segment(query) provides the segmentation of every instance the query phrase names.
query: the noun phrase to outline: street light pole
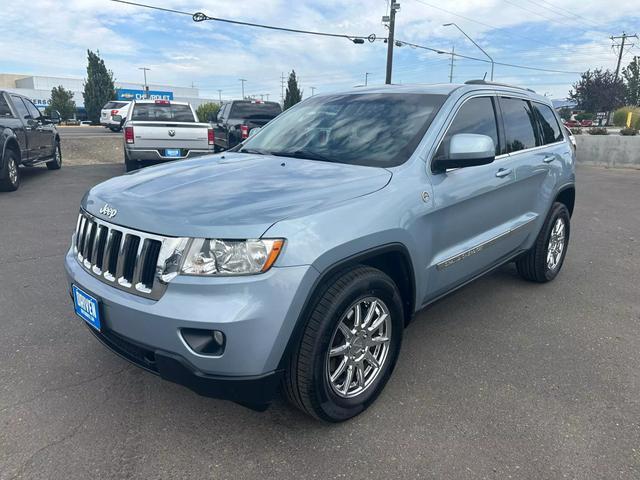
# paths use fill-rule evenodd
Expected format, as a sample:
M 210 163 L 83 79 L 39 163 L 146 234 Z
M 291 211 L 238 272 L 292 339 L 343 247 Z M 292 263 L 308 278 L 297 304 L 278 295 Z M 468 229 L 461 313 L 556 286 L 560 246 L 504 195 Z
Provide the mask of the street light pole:
M 244 100 L 245 97 L 244 92 L 244 84 L 247 80 L 242 78 L 238 80 L 241 81 L 242 87 L 242 99 Z
M 219 92 L 219 101 L 220 105 L 222 105 L 221 92 L 223 91 L 220 89 L 216 90 Z
M 148 87 L 147 83 L 146 72 L 151 70 L 150 68 L 144 67 L 140 67 L 137 69 L 142 70 L 143 70 L 144 76 L 144 92 L 145 90 L 144 98 L 147 99 L 148 97 Z
M 368 84 L 368 77 L 370 74 L 370 72 L 365 72 L 365 86 L 369 85 Z
M 312 92 L 311 96 L 312 96 L 316 93 L 315 92 L 316 87 L 311 86 L 310 88 Z
M 493 81 L 494 75 L 494 61 L 492 57 L 478 44 L 468 35 L 455 23 L 449 23 L 442 25 L 445 26 L 454 26 L 485 55 L 488 57 L 491 63 L 491 76 L 490 74 L 491 81 Z

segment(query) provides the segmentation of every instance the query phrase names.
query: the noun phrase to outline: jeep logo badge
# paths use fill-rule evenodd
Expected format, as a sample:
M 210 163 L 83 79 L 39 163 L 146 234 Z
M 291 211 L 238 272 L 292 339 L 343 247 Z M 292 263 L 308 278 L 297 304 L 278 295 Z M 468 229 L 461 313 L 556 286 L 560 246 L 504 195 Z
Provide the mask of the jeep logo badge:
M 174 137 L 175 135 L 175 130 L 171 129 L 169 131 L 168 129 L 168 134 L 170 137 Z
M 110 204 L 105 204 L 99 211 L 99 213 L 111 219 L 112 218 L 116 216 L 118 212 L 117 209 L 116 209 L 112 207 L 108 205 Z

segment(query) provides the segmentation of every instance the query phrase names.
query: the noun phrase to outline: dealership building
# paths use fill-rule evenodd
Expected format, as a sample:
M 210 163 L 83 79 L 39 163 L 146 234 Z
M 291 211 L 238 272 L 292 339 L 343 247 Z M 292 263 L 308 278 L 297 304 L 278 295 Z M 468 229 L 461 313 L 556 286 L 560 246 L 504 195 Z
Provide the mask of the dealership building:
M 0 89 L 21 94 L 31 99 L 37 107 L 43 111 L 50 101 L 52 87 L 61 86 L 71 91 L 77 108 L 76 117 L 80 119 L 86 119 L 86 112 L 84 108 L 83 91 L 84 79 L 78 78 L 39 76 L 0 73 Z M 198 87 L 180 87 L 168 85 L 148 84 L 148 90 L 149 98 L 156 99 L 163 99 L 189 102 L 196 108 L 203 103 L 211 102 L 216 100 L 200 97 Z M 137 99 L 144 98 L 144 87 L 141 83 L 120 82 L 115 82 L 116 96 L 115 100 L 131 101 Z

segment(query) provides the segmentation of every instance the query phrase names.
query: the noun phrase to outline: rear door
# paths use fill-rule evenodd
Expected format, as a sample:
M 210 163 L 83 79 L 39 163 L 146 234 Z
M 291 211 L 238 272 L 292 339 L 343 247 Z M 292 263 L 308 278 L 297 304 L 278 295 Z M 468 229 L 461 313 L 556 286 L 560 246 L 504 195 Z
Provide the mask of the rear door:
M 513 236 L 527 220 L 520 215 L 519 210 L 514 204 L 518 194 L 515 185 L 515 173 L 509 156 L 507 155 L 498 115 L 497 99 L 492 95 L 475 95 L 466 98 L 458 108 L 434 156 L 446 156 L 448 152 L 448 143 L 453 135 L 460 133 L 471 133 L 491 136 L 496 146 L 496 160 L 488 165 L 454 169 L 439 173 L 431 173 L 435 209 L 424 219 L 434 226 L 428 240 L 432 257 L 428 269 L 427 289 L 425 302 L 472 278 L 511 255 L 518 243 Z
M 513 196 L 512 207 L 516 216 L 531 219 L 522 229 L 523 236 L 518 236 L 513 238 L 522 242 L 526 241 L 529 235 L 536 234 L 544 215 L 546 200 L 553 190 L 553 182 L 551 182 L 547 151 L 539 126 L 537 115 L 530 100 L 514 96 L 500 96 L 499 101 L 504 127 L 507 149 L 509 155 L 511 167 L 515 174 L 515 182 L 518 194 Z

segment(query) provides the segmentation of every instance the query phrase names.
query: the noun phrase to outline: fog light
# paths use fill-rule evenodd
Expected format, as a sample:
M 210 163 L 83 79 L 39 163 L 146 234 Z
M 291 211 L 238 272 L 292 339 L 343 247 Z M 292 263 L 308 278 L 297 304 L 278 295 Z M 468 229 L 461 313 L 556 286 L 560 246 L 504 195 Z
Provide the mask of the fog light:
M 181 333 L 182 337 L 187 345 L 197 354 L 211 356 L 219 356 L 223 354 L 226 341 L 224 333 L 217 330 L 198 329 L 188 328 L 182 328 Z

